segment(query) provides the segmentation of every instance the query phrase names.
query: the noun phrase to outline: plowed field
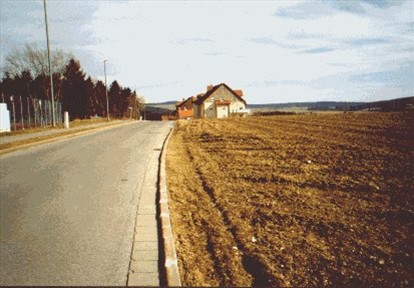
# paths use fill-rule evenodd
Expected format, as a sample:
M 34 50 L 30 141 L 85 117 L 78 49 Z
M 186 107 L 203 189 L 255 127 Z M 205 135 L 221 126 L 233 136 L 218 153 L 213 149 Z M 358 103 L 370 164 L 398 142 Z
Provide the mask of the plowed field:
M 167 181 L 171 199 L 170 204 L 180 269 L 183 284 L 193 286 L 294 286 L 354 285 L 414 286 L 414 225 L 414 112 L 396 113 L 354 113 L 318 114 L 239 118 L 220 120 L 197 120 L 178 123 L 168 146 L 167 159 Z

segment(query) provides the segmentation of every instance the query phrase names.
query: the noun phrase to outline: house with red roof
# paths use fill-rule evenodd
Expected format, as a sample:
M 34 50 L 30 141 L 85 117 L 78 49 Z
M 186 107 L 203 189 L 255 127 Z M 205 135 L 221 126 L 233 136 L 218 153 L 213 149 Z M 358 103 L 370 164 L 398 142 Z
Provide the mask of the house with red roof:
M 176 103 L 176 115 L 177 119 L 191 119 L 194 117 L 193 110 L 193 102 L 195 101 L 195 97 L 193 96 L 192 96 L 185 99 L 183 98 L 181 102 Z
M 207 89 L 206 93 L 202 93 L 193 98 L 193 118 L 224 118 L 228 117 L 233 114 L 243 115 L 243 116 L 249 113 L 249 111 L 246 107 L 246 102 L 243 98 L 243 94 L 242 90 L 234 90 L 232 89 L 224 83 L 221 83 L 215 86 L 209 85 Z

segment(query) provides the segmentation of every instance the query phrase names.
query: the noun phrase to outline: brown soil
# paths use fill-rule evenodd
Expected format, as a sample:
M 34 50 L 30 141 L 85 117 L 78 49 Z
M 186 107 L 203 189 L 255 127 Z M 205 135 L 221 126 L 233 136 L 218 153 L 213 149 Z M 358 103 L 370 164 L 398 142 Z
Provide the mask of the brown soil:
M 356 285 L 414 286 L 413 210 L 414 172 L 414 112 L 401 113 L 347 113 L 238 118 L 222 120 L 196 120 L 188 122 L 178 122 L 167 151 L 167 181 L 171 199 L 170 206 L 182 280 L 184 285 L 195 286 L 310 286 Z

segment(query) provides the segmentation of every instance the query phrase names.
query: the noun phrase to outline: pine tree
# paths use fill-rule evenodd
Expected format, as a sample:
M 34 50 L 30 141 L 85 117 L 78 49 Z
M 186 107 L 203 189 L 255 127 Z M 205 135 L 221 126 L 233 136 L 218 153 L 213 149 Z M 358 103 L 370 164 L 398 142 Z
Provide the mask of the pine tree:
M 110 115 L 113 117 L 120 117 L 119 105 L 117 104 L 120 102 L 121 98 L 121 88 L 118 82 L 115 79 L 111 85 L 108 95 L 109 101 Z
M 96 101 L 94 98 L 94 84 L 90 76 L 86 79 L 85 84 L 85 91 L 87 103 L 86 112 L 86 114 L 90 116 L 93 115 L 97 114 L 97 110 Z
M 87 110 L 87 101 L 85 79 L 85 75 L 81 69 L 80 62 L 72 58 L 66 66 L 64 73 L 63 88 L 63 106 L 65 111 L 68 111 L 71 119 L 81 118 L 85 118 Z
M 93 97 L 96 102 L 95 107 L 96 105 L 96 113 L 99 115 L 103 116 L 107 116 L 106 101 L 106 89 L 104 83 L 101 81 L 97 81 L 93 91 L 94 97 Z

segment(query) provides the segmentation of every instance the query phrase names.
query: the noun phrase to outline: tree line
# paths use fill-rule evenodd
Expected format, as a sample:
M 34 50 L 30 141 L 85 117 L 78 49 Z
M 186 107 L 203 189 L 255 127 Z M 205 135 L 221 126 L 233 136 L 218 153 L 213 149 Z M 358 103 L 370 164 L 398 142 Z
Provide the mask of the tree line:
M 71 119 L 82 119 L 97 115 L 103 117 L 107 117 L 106 94 L 106 90 L 105 83 L 99 80 L 94 80 L 83 71 L 80 63 L 73 55 L 58 49 L 52 52 L 51 65 L 53 80 L 54 100 L 61 102 L 63 111 L 68 111 Z M 33 45 L 27 45 L 23 48 L 19 49 L 15 48 L 4 58 L 3 76 L 0 81 L 0 92 L 2 95 L 2 101 L 10 104 L 11 100 L 10 96 L 41 100 L 51 100 L 50 81 L 48 70 L 47 53 L 45 49 L 40 49 Z M 109 108 L 110 116 L 118 118 L 131 116 L 138 117 L 145 101 L 143 97 L 138 97 L 136 92 L 127 87 L 122 87 L 116 79 L 110 84 L 108 92 Z

